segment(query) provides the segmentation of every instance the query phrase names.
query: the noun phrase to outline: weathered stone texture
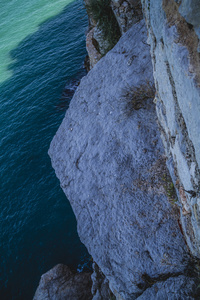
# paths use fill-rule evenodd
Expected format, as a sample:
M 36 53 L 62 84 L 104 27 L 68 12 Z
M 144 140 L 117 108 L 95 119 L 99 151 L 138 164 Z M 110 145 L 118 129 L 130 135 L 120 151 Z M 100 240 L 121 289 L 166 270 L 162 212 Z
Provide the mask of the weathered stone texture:
M 88 300 L 92 299 L 91 288 L 92 284 L 91 277 L 91 273 L 83 273 L 73 274 L 70 270 L 66 265 L 58 264 L 53 268 L 42 276 L 34 297 L 33 300 Z
M 143 18 L 141 2 L 140 0 L 124 0 L 126 1 L 120 0 L 111 0 L 111 4 L 112 8 L 117 20 L 122 34 L 126 32 L 131 26 L 139 21 Z
M 111 0 L 110 5 L 116 18 L 121 34 L 125 33 L 132 25 L 138 22 L 143 18 L 141 0 L 125 0 L 127 1 L 119 0 Z M 110 40 L 106 39 L 105 35 L 101 29 L 98 25 L 94 20 L 92 15 L 90 12 L 89 17 L 89 26 L 90 30 L 87 36 L 86 45 L 90 61 L 90 69 L 92 69 L 97 62 L 107 53 L 110 48 Z M 86 7 L 90 5 L 90 0 L 85 0 Z
M 86 37 L 86 48 L 88 53 L 90 64 L 90 69 L 92 69 L 97 62 L 101 59 L 101 55 L 97 49 L 94 44 L 94 31 L 96 27 L 93 27 L 88 33 Z
M 93 272 L 91 277 L 93 282 L 92 289 L 93 300 L 98 300 L 109 299 L 112 297 L 112 293 L 109 287 L 109 282 L 108 280 L 103 273 L 102 273 L 97 264 L 93 263 Z
M 196 299 L 190 296 L 196 288 L 196 286 L 195 281 L 188 281 L 188 278 L 183 275 L 181 275 L 175 278 L 171 278 L 167 279 L 165 282 L 159 282 L 155 284 L 151 287 L 146 290 L 145 291 L 142 295 L 137 298 L 137 300 L 167 300 L 174 300 L 178 299 L 183 300 L 187 300 Z M 178 298 L 176 293 L 173 292 L 178 290 L 179 291 Z
M 149 38 L 148 42 L 151 46 L 151 54 L 153 63 L 154 75 L 157 93 L 155 101 L 158 118 L 163 141 L 167 157 L 171 163 L 170 169 L 179 198 L 179 204 L 181 208 L 181 221 L 188 245 L 193 254 L 200 257 L 200 195 L 199 191 L 200 183 L 200 55 L 198 52 L 199 38 L 197 34 L 197 30 L 200 22 L 199 15 L 199 1 L 193 1 L 181 0 L 177 1 L 171 0 L 142 0 Z M 193 191 L 193 197 L 185 190 Z
M 164 178 L 168 178 L 163 148 L 160 138 L 152 96 L 153 86 L 152 68 L 144 21 L 141 21 L 124 34 L 118 43 L 106 56 L 101 59 L 81 82 L 71 102 L 65 117 L 51 144 L 49 152 L 53 166 L 60 181 L 61 186 L 70 202 L 77 218 L 79 235 L 108 281 L 112 291 L 120 299 L 135 299 L 157 282 L 162 296 L 167 291 L 165 281 L 170 279 L 175 288 L 174 292 L 177 300 L 182 295 L 176 278 L 185 273 L 189 262 L 189 258 L 184 238 L 179 228 L 177 220 L 177 212 L 173 204 L 169 200 L 165 187 Z M 187 277 L 187 281 L 189 285 L 194 283 L 193 278 Z
M 180 3 L 179 10 L 180 13 L 189 24 L 193 25 L 197 35 L 199 35 L 198 36 L 200 40 L 200 1 L 198 0 L 181 0 L 183 1 L 178 1 L 179 5 Z M 199 45 L 198 50 L 200 53 L 200 47 Z
M 99 52 L 101 53 L 101 57 L 105 55 L 108 51 L 107 49 L 109 48 L 109 41 L 105 39 L 105 38 L 104 34 L 103 34 L 101 29 L 97 26 L 94 29 L 94 38 L 98 44 Z

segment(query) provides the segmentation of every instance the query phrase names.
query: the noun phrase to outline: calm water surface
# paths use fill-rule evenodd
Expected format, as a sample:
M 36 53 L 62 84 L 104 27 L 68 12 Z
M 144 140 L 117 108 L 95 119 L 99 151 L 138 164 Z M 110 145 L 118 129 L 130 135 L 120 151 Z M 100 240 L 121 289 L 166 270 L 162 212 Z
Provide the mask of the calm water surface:
M 60 188 L 59 183 L 51 166 L 47 152 L 51 141 L 63 118 L 74 89 L 81 77 L 85 75 L 83 63 L 86 52 L 85 47 L 85 34 L 87 27 L 87 18 L 81 0 L 74 1 L 64 0 L 9 0 L 0 2 L 0 171 L 0 299 L 32 299 L 41 274 L 60 262 L 67 264 L 75 268 L 88 257 L 87 251 L 78 238 L 76 230 L 76 221 L 68 201 Z

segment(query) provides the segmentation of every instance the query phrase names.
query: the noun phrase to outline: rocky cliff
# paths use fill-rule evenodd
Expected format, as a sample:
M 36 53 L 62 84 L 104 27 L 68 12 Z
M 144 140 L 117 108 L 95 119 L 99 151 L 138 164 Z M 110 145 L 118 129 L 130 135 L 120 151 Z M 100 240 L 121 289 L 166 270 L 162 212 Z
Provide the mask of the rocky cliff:
M 200 18 L 198 18 L 200 11 L 200 5 L 199 1 L 171 1 L 143 1 L 146 22 L 148 29 L 149 37 L 148 42 L 151 46 L 151 53 L 154 71 L 154 78 L 157 91 L 155 101 L 161 135 L 163 141 L 166 154 L 171 163 L 170 168 L 172 177 L 176 188 L 181 208 L 180 211 L 181 222 L 188 246 L 194 255 L 200 256 L 200 202 L 199 194 L 200 180 L 200 173 L 199 169 L 200 163 L 200 68 L 199 39 Z M 183 191 L 188 189 L 191 193 Z
M 199 1 L 149 0 L 136 1 L 132 0 L 123 1 L 115 0 L 110 3 L 122 36 L 114 48 L 103 57 L 99 51 L 98 40 L 89 39 L 100 55 L 87 76 L 82 79 L 63 121 L 51 144 L 49 152 L 54 169 L 64 191 L 71 204 L 77 219 L 79 236 L 94 259 L 93 289 L 93 299 L 196 299 L 199 294 L 198 286 L 200 279 L 200 201 L 199 186 L 200 174 L 199 170 L 200 160 L 200 71 L 199 36 L 200 14 Z M 141 16 L 141 6 L 143 8 L 144 20 Z

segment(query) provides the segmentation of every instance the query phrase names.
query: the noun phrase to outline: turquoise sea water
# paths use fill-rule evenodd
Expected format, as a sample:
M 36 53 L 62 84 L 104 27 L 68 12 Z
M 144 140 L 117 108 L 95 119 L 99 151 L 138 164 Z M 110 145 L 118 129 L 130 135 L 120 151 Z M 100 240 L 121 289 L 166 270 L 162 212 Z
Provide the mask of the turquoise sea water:
M 85 47 L 85 34 L 87 27 L 87 19 L 82 0 L 73 1 L 65 0 L 9 0 L 0 2 L 0 171 L 0 299 L 31 299 L 38 284 L 41 274 L 45 272 L 58 263 L 65 263 L 75 269 L 88 255 L 86 250 L 79 240 L 76 230 L 76 221 L 68 201 L 60 188 L 59 183 L 52 168 L 47 152 L 51 141 L 63 118 L 70 99 L 79 80 L 85 73 L 83 63 L 86 52 Z

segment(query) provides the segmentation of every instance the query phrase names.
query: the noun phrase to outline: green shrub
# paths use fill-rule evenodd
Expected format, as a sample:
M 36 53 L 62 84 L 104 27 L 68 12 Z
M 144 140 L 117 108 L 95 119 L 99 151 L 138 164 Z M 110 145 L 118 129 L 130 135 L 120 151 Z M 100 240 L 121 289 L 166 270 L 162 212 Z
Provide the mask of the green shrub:
M 166 193 L 171 204 L 176 204 L 176 203 L 178 200 L 176 193 L 176 191 L 173 183 L 171 177 L 167 174 L 163 174 L 162 180 L 164 189 L 165 189 Z

